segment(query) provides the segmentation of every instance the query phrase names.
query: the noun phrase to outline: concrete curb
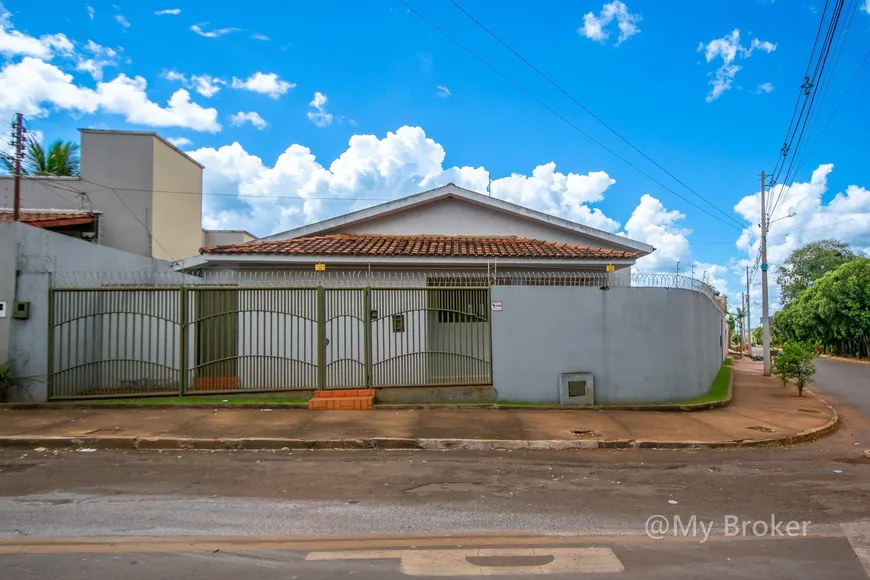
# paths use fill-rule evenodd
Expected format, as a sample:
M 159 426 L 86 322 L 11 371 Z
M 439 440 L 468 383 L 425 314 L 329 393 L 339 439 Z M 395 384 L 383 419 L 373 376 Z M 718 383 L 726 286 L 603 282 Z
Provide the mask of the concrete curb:
M 792 435 L 760 439 L 707 441 L 663 441 L 636 439 L 599 440 L 591 439 L 563 440 L 523 440 L 404 438 L 388 438 L 384 437 L 336 439 L 238 438 L 219 438 L 88 436 L 33 436 L 25 435 L 0 437 L 0 448 L 93 449 L 172 450 L 429 450 L 568 450 L 591 449 L 710 449 L 782 446 L 815 440 L 836 430 L 840 422 L 840 416 L 833 407 L 820 399 L 829 409 L 833 416 L 825 425 Z

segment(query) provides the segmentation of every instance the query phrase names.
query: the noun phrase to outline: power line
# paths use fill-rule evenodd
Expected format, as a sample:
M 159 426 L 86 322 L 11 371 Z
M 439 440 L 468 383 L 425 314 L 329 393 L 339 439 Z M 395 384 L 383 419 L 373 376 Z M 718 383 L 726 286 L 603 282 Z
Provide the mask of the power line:
M 867 62 L 870 57 L 870 50 L 868 50 L 846 89 L 834 110 L 829 117 L 821 131 L 798 167 L 797 171 L 801 170 L 800 169 L 807 160 L 813 151 L 835 116 L 848 95 Z
M 842 12 L 844 0 L 838 0 L 831 17 L 827 32 L 817 59 L 812 77 L 806 77 L 801 89 L 804 94 L 804 101 L 797 120 L 791 132 L 791 137 L 783 147 L 783 153 L 782 164 L 774 175 L 773 182 L 785 184 L 794 178 L 793 170 L 814 104 L 824 77 L 824 73 Z M 789 187 L 781 187 L 769 210 L 763 208 L 768 218 L 772 217 L 778 206 L 788 192 Z M 785 158 L 790 151 L 792 153 L 784 179 L 780 179 L 785 163 Z M 824 12 L 820 21 L 824 23 L 825 17 Z
M 136 192 L 149 192 L 185 195 L 218 196 L 261 199 L 281 199 L 293 201 L 322 200 L 345 201 L 391 201 L 396 198 L 349 197 L 330 196 L 318 197 L 310 197 L 263 195 L 228 192 L 207 192 L 171 190 L 114 187 L 118 190 Z M 61 187 L 64 182 L 56 182 L 47 180 L 42 183 L 48 187 L 53 187 L 74 193 L 87 195 L 101 189 L 93 190 L 88 192 Z M 80 181 L 94 185 L 105 190 L 111 189 L 110 186 L 79 178 Z M 39 176 L 26 176 L 25 179 L 39 179 Z
M 459 47 L 465 51 L 517 89 L 591 141 L 624 163 L 685 202 L 730 227 L 742 230 L 744 226 L 739 224 L 736 226 L 726 221 L 688 199 L 656 179 L 611 149 L 596 139 L 513 80 L 445 31 L 408 4 L 403 0 L 396 0 L 411 12 Z
M 541 77 L 608 130 L 650 162 L 711 207 L 729 219 L 733 221 L 742 229 L 743 225 L 726 212 L 722 210 L 677 177 L 632 143 L 626 138 L 594 113 L 518 52 L 459 4 L 456 0 L 447 0 L 483 30 Z

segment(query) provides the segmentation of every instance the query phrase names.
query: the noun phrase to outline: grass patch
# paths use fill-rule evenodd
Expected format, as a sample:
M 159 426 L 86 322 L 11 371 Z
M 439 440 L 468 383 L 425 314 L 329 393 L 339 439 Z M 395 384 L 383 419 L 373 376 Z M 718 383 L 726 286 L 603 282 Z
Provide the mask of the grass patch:
M 688 402 L 678 404 L 685 405 L 707 403 L 717 402 L 725 400 L 728 395 L 728 390 L 732 369 L 729 365 L 723 365 L 714 380 L 710 389 L 706 395 Z
M 309 399 L 305 398 L 279 397 L 235 397 L 231 396 L 223 397 L 219 396 L 183 397 L 159 397 L 125 398 L 91 400 L 86 402 L 90 404 L 137 405 L 178 405 L 201 404 L 205 405 L 220 404 L 307 404 Z
M 725 358 L 723 363 L 724 365 L 729 367 L 732 366 L 733 361 L 731 357 L 726 357 L 728 358 Z

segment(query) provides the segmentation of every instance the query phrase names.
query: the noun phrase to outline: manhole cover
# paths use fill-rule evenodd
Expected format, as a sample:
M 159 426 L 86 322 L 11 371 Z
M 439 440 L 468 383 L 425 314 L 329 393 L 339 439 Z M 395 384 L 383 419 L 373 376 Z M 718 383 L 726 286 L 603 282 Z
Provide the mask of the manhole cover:
M 578 437 L 595 437 L 600 436 L 600 432 L 591 429 L 589 430 L 572 430 L 571 433 Z
M 769 433 L 773 433 L 777 430 L 766 427 L 760 426 L 751 426 L 747 428 L 750 429 L 762 432 Z

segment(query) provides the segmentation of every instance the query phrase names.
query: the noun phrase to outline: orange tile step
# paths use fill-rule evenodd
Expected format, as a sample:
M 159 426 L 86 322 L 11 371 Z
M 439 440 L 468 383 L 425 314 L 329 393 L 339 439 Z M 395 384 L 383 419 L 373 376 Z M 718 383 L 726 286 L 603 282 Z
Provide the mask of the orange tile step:
M 375 397 L 375 389 L 327 389 L 325 390 L 319 390 L 314 392 L 314 398 L 329 398 L 352 397 Z
M 308 406 L 309 410 L 371 410 L 373 405 L 374 395 L 369 396 L 325 397 L 314 397 L 309 400 Z

